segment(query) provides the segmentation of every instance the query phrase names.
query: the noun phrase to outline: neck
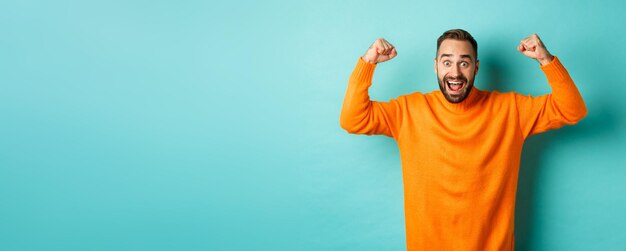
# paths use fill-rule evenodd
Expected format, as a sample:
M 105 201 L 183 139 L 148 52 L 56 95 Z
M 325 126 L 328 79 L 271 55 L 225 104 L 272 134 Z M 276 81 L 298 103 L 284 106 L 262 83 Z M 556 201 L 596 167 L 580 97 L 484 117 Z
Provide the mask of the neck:
M 455 112 L 461 112 L 469 110 L 475 106 L 481 95 L 480 90 L 479 90 L 473 86 L 468 95 L 463 101 L 456 103 L 449 102 L 441 92 L 440 92 L 438 96 L 443 105 L 449 110 Z

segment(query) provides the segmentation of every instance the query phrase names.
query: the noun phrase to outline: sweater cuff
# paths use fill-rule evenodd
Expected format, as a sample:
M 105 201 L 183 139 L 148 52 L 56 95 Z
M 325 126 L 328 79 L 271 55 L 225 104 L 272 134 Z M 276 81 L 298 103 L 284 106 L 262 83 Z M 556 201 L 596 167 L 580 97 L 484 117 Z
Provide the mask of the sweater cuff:
M 372 64 L 365 62 L 360 56 L 357 63 L 357 64 L 352 74 L 352 79 L 356 80 L 360 82 L 364 82 L 371 83 L 376 65 L 377 64 Z
M 558 58 L 554 55 L 554 59 L 549 63 L 545 65 L 541 66 L 541 68 L 546 76 L 549 83 L 554 83 L 561 82 L 569 78 L 569 74 Z

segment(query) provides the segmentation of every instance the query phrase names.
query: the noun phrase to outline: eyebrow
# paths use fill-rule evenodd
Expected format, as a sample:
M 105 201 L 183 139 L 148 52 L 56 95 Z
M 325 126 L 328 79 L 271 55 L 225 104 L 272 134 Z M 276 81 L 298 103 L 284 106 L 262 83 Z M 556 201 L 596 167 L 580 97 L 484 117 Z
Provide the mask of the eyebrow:
M 467 54 L 460 55 L 461 58 L 469 58 L 470 60 L 472 59 L 471 55 Z M 454 55 L 452 54 L 443 54 L 439 57 L 441 58 L 446 57 L 451 57 Z

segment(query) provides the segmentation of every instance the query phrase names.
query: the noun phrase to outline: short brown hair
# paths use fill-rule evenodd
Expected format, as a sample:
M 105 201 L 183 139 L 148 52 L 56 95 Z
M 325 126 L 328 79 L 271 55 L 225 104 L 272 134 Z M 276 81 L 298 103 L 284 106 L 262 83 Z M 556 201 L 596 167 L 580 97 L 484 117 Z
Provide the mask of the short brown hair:
M 438 54 L 438 51 L 442 42 L 446 39 L 451 39 L 463 41 L 468 41 L 473 47 L 476 58 L 477 61 L 478 59 L 478 53 L 477 55 L 478 46 L 476 41 L 472 36 L 471 34 L 466 31 L 462 29 L 450 29 L 452 30 L 445 31 L 437 40 L 437 49 L 436 53 Z

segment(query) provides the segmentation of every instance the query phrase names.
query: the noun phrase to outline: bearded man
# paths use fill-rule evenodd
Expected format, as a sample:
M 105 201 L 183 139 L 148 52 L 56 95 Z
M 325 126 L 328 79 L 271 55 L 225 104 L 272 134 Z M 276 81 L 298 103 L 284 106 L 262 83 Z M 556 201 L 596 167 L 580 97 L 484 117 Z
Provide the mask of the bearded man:
M 521 95 L 513 92 L 507 93 L 479 90 L 473 84 L 479 69 L 478 50 L 477 42 L 466 30 L 456 29 L 444 32 L 438 39 L 434 67 L 440 90 L 425 94 L 417 92 L 399 97 L 388 102 L 371 101 L 368 92 L 376 66 L 397 56 L 397 49 L 383 38 L 377 39 L 359 60 L 349 80 L 340 118 L 340 126 L 350 133 L 371 135 L 380 134 L 392 137 L 397 141 L 401 157 L 404 188 L 404 202 L 407 250 L 514 250 L 514 211 L 519 167 L 523 143 L 529 136 L 576 123 L 586 116 L 587 110 L 582 98 L 573 81 L 557 57 L 550 54 L 538 36 L 534 34 L 522 40 L 517 48 L 522 54 L 538 62 L 552 89 L 552 94 L 535 97 Z

